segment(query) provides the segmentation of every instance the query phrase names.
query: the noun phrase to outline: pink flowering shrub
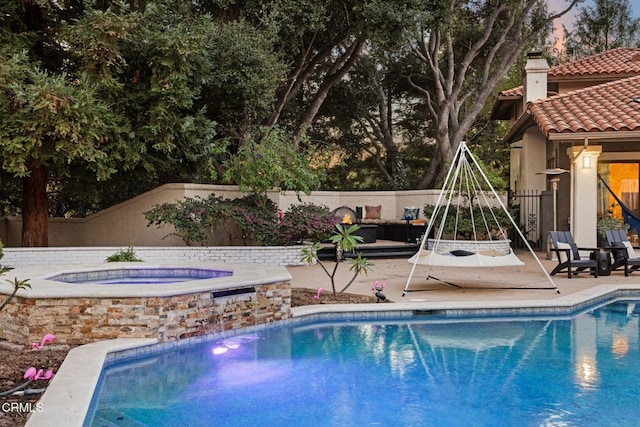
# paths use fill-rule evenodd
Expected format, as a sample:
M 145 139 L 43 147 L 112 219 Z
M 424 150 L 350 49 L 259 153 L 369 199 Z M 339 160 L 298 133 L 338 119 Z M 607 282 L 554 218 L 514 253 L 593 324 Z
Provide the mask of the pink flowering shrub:
M 328 208 L 322 205 L 306 204 L 292 205 L 283 216 L 278 228 L 282 245 L 301 243 L 305 241 L 327 241 L 334 232 L 336 224 L 340 222 L 340 219 L 332 215 Z
M 178 235 L 189 245 L 195 244 L 206 245 L 209 236 L 217 226 L 227 219 L 233 220 L 242 230 L 244 241 L 260 246 L 297 244 L 306 241 L 325 241 L 331 236 L 339 219 L 334 217 L 326 206 L 307 204 L 293 205 L 284 213 L 278 211 L 277 207 L 269 198 L 251 194 L 242 198 L 234 199 L 223 199 L 214 195 L 204 198 L 189 198 L 173 203 L 166 203 L 154 206 L 150 211 L 144 212 L 149 226 L 154 225 L 160 227 L 168 224 L 174 226 L 175 232 L 168 235 Z

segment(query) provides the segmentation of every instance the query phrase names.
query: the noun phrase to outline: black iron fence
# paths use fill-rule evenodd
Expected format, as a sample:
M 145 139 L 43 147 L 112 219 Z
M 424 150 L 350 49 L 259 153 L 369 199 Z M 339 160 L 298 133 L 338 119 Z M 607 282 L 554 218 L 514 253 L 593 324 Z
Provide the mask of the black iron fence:
M 525 190 L 521 191 L 509 191 L 508 206 L 512 214 L 514 219 L 519 225 L 522 233 L 533 249 L 538 250 L 542 248 L 540 212 L 540 202 L 541 192 L 538 190 Z M 513 229 L 511 237 L 512 247 L 519 248 L 525 248 L 526 246 L 516 231 Z

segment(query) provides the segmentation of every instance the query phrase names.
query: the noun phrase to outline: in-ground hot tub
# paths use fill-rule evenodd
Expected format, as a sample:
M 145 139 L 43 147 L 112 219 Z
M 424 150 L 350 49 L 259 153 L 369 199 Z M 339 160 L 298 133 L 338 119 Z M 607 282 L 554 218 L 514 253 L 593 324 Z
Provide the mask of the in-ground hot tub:
M 93 270 L 65 272 L 44 278 L 48 280 L 70 283 L 89 284 L 164 284 L 176 283 L 195 280 L 216 279 L 222 277 L 233 276 L 233 270 L 226 269 L 226 270 L 206 268 L 180 267 L 124 267 L 120 268 L 112 268 L 100 270 Z
M 291 277 L 285 267 L 250 264 L 236 264 L 144 265 L 125 263 L 101 264 L 85 266 L 46 266 L 14 269 L 3 278 L 29 279 L 31 289 L 21 290 L 3 312 L 0 322 L 0 339 L 26 345 L 47 333 L 54 333 L 59 344 L 81 344 L 113 338 L 155 338 L 160 342 L 206 334 L 289 318 L 291 298 L 290 283 Z M 12 285 L 0 280 L 0 293 L 7 295 L 11 293 Z

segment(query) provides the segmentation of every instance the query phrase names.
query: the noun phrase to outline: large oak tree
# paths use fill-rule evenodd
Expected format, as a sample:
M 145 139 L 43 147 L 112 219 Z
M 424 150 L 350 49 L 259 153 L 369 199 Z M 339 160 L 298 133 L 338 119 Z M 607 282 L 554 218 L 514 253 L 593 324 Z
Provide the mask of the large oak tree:
M 448 162 L 461 141 L 468 137 L 468 133 L 500 81 L 522 54 L 524 49 L 546 37 L 554 20 L 568 12 L 579 0 L 567 1 L 560 11 L 549 11 L 545 0 L 472 1 L 462 0 L 434 1 L 431 9 L 434 13 L 425 22 L 421 23 L 412 44 L 412 50 L 421 63 L 421 68 L 408 77 L 413 86 L 426 99 L 427 111 L 434 124 L 437 149 L 418 187 L 426 188 L 433 184 L 444 163 Z

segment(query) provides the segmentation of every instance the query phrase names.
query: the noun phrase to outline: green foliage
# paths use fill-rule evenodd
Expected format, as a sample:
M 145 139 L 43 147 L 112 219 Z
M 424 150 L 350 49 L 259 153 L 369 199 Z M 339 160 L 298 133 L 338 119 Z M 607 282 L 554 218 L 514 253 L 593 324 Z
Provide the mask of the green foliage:
M 308 204 L 293 205 L 283 214 L 278 212 L 276 205 L 270 200 L 257 195 L 250 195 L 237 199 L 225 199 L 212 195 L 205 199 L 196 197 L 155 206 L 144 214 L 149 226 L 153 225 L 157 226 L 172 225 L 176 231 L 168 235 L 178 235 L 189 245 L 195 244 L 206 245 L 213 232 L 227 219 L 233 220 L 242 230 L 246 242 L 262 246 L 298 244 L 304 240 L 314 239 L 325 240 L 330 234 L 336 221 L 327 207 Z
M 440 7 L 435 9 L 439 19 L 431 20 L 416 33 L 411 49 L 419 63 L 407 75 L 416 96 L 420 97 L 428 119 L 433 120 L 435 142 L 438 154 L 432 158 L 420 184 L 420 188 L 427 188 L 443 177 L 446 172 L 446 165 L 463 139 L 473 139 L 474 124 L 483 111 L 485 106 L 495 95 L 495 89 L 526 48 L 548 36 L 554 20 L 566 14 L 577 0 L 565 3 L 552 13 L 547 10 L 547 1 L 530 1 L 522 2 L 509 0 L 500 2 L 442 1 Z
M 63 174 L 71 163 L 80 162 L 87 168 L 93 170 L 99 179 L 106 179 L 113 171 L 112 159 L 108 155 L 110 142 L 107 137 L 115 126 L 114 117 L 106 104 L 96 97 L 96 88 L 84 74 L 71 79 L 65 74 L 57 75 L 46 72 L 30 62 L 26 52 L 9 53 L 4 50 L 0 67 L 0 155 L 4 170 L 20 177 L 28 175 L 33 164 L 55 169 L 58 174 Z
M 215 30 L 209 16 L 195 14 L 188 4 L 169 1 L 154 1 L 139 10 L 131 10 L 125 6 L 103 10 L 88 9 L 82 17 L 72 25 L 65 27 L 65 35 L 73 46 L 74 64 L 90 76 L 101 89 L 100 96 L 113 102 L 112 107 L 119 115 L 122 127 L 127 130 L 127 144 L 118 157 L 124 168 L 140 167 L 155 174 L 174 168 L 181 163 L 194 161 L 215 153 L 218 148 L 214 142 L 216 124 L 207 117 L 206 107 L 199 102 L 208 83 L 212 81 L 213 62 L 209 50 L 209 42 Z
M 310 0 L 181 2 L 173 0 L 154 0 L 142 2 L 82 2 L 82 7 L 41 1 L 28 2 L 31 14 L 24 13 L 24 5 L 5 1 L 0 26 L 0 160 L 13 177 L 12 187 L 28 170 L 31 159 L 50 165 L 52 213 L 69 216 L 85 215 L 165 182 L 235 182 L 251 193 L 262 195 L 274 186 L 306 193 L 319 187 L 324 169 L 333 166 L 331 188 L 401 189 L 422 187 L 423 179 L 445 151 L 434 145 L 433 116 L 455 126 L 438 132 L 453 139 L 469 134 L 473 117 L 479 113 L 474 100 L 490 99 L 494 76 L 502 75 L 523 44 L 533 42 L 530 32 L 542 32 L 538 11 L 520 20 L 526 11 L 519 2 L 447 2 L 431 0 L 319 1 Z M 470 51 L 488 26 L 492 10 L 502 8 L 491 35 L 477 51 Z M 20 196 L 6 197 L 7 181 L 0 184 L 0 208 L 15 213 Z M 256 240 L 267 241 L 258 228 L 274 222 L 255 218 L 255 222 L 240 218 Z M 333 155 L 330 166 L 307 146 L 338 147 L 322 154 Z M 188 241 L 201 242 L 202 236 L 187 227 L 181 232 Z M 433 63 L 419 49 L 432 45 Z M 448 88 L 460 90 L 437 100 L 435 96 Z M 35 111 L 15 109 L 29 99 Z M 486 164 L 505 165 L 495 155 Z M 60 98 L 74 107 L 63 110 Z M 299 137 L 304 134 L 313 135 L 313 142 Z M 443 81 L 443 91 L 435 90 L 439 81 Z M 451 111 L 435 111 L 451 105 Z
M 479 206 L 470 207 L 468 202 L 464 202 L 460 205 L 451 204 L 448 211 L 441 209 L 438 211 L 438 215 L 433 224 L 432 229 L 436 234 L 442 225 L 443 235 L 457 239 L 470 240 L 486 240 L 498 238 L 502 238 L 512 226 L 509 216 L 502 208 L 498 207 L 490 209 L 484 206 L 481 210 Z M 430 204 L 426 204 L 423 210 L 426 219 L 430 219 L 433 214 L 435 206 Z M 474 236 L 474 226 L 476 234 Z
M 640 18 L 634 18 L 633 11 L 629 0 L 596 0 L 577 9 L 576 20 L 572 31 L 568 32 L 565 27 L 566 38 L 565 45 L 566 53 L 571 57 L 580 57 L 600 53 L 611 49 L 623 47 L 636 47 L 640 41 Z
M 624 223 L 620 219 L 610 216 L 609 214 L 598 219 L 597 224 L 597 230 L 599 235 L 605 236 L 606 232 L 612 230 L 612 231 L 621 230 L 628 231 L 631 225 Z
M 257 195 L 266 196 L 267 191 L 278 187 L 284 190 L 291 190 L 307 194 L 320 185 L 320 174 L 309 167 L 309 156 L 298 150 L 298 145 L 293 136 L 278 127 L 272 128 L 261 127 L 256 138 L 250 138 L 239 148 L 237 154 L 226 163 L 225 179 L 229 180 L 239 185 L 240 189 Z
M 321 242 L 315 242 L 309 247 L 303 249 L 301 255 L 301 261 L 308 264 L 317 263 L 329 277 L 334 297 L 338 293 L 336 290 L 336 275 L 338 267 L 343 260 L 346 252 L 355 253 L 356 258 L 348 258 L 347 262 L 351 265 L 349 270 L 353 272 L 353 276 L 339 292 L 342 293 L 353 283 L 359 274 L 363 273 L 367 274 L 371 269 L 373 265 L 368 259 L 362 257 L 362 253 L 357 251 L 359 244 L 363 241 L 362 237 L 353 234 L 360 228 L 357 224 L 351 225 L 347 227 L 341 224 L 336 224 L 335 229 L 335 233 L 331 236 L 330 242 L 334 244 L 336 252 L 336 259 L 333 268 L 330 272 L 325 265 L 318 257 L 318 253 L 322 246 Z
M 212 65 L 211 80 L 207 84 L 207 91 L 203 95 L 213 119 L 220 123 L 228 136 L 237 132 L 250 132 L 253 123 L 262 123 L 272 110 L 279 86 L 285 75 L 285 65 L 274 48 L 271 34 L 254 26 L 249 22 L 241 20 L 215 24 L 208 43 L 208 47 Z M 241 128 L 237 127 L 241 124 L 246 124 Z
M 309 203 L 305 203 L 297 205 L 293 205 L 283 214 L 278 226 L 278 233 L 282 240 L 282 244 L 299 243 L 306 241 L 327 241 L 331 236 L 335 226 L 340 220 L 331 214 L 331 212 L 325 205 L 316 205 Z
M 339 190 L 398 190 L 416 188 L 421 179 L 424 166 L 429 161 L 432 154 L 432 142 L 429 136 L 432 123 L 424 118 L 424 110 L 418 106 L 415 98 L 407 90 L 406 76 L 411 58 L 378 48 L 360 60 L 350 73 L 349 77 L 335 86 L 320 110 L 319 117 L 323 125 L 310 130 L 311 139 L 332 143 L 322 145 L 320 149 L 331 154 L 325 188 Z
M 135 253 L 133 246 L 129 246 L 126 250 L 120 249 L 114 254 L 106 258 L 106 262 L 139 262 L 144 261 L 139 258 Z
M 176 231 L 166 236 L 176 235 L 182 238 L 187 245 L 198 244 L 205 245 L 208 239 L 208 234 L 211 230 L 211 227 L 218 223 L 221 217 L 219 205 L 223 200 L 213 195 L 206 199 L 198 198 L 187 198 L 171 203 L 164 203 L 160 205 L 154 205 L 152 209 L 144 213 L 149 226 L 153 225 L 160 227 L 166 224 L 173 226 Z
M 225 201 L 222 205 L 226 212 L 225 216 L 234 220 L 243 230 L 245 241 L 249 241 L 258 246 L 264 246 L 277 244 L 278 238 L 277 224 L 278 220 L 277 206 L 269 199 L 260 195 L 250 194 L 242 198 Z
M 342 253 L 355 251 L 360 243 L 362 243 L 363 239 L 362 237 L 354 234 L 360 227 L 356 224 L 346 226 L 340 223 L 335 226 L 336 230 L 335 234 L 331 236 L 330 240 L 340 251 Z
M 5 307 L 15 296 L 17 292 L 21 289 L 29 289 L 32 287 L 29 283 L 29 279 L 18 280 L 16 277 L 14 280 L 5 280 L 13 286 L 13 290 L 11 294 L 4 300 L 0 306 L 0 311 L 2 311 Z M 4 273 L 9 270 L 5 267 L 0 267 L 0 275 L 4 274 Z
M 159 0 L 130 6 L 123 2 L 89 2 L 78 8 L 63 4 L 53 7 L 46 2 L 31 2 L 27 13 L 19 6 L 17 12 L 0 20 L 0 159 L 4 171 L 19 177 L 27 175 L 32 166 L 46 166 L 56 195 L 55 213 L 72 216 L 92 212 L 118 200 L 102 191 L 98 180 L 126 176 L 140 185 L 132 196 L 167 181 L 192 180 L 193 172 L 206 170 L 202 165 L 222 155 L 226 148 L 226 142 L 214 140 L 216 129 L 203 98 L 215 70 L 210 45 L 216 26 L 210 17 L 196 12 L 192 3 Z M 119 182 L 112 182 L 111 187 L 119 187 Z M 3 207 L 5 211 L 17 210 Z

